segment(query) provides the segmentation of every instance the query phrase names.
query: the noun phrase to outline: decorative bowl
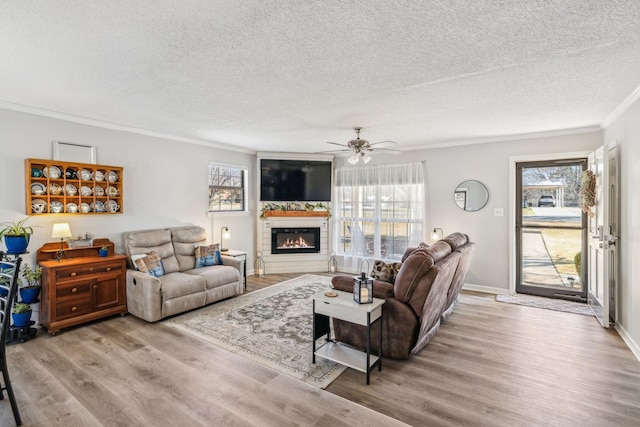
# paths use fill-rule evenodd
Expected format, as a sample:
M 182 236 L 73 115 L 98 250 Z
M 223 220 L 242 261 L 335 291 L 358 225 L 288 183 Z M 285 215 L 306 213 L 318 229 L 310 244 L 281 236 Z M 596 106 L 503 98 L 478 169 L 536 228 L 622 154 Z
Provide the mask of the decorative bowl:
M 98 170 L 97 170 L 92 174 L 92 178 L 96 180 L 94 181 L 103 181 L 104 179 L 104 174 L 102 171 Z

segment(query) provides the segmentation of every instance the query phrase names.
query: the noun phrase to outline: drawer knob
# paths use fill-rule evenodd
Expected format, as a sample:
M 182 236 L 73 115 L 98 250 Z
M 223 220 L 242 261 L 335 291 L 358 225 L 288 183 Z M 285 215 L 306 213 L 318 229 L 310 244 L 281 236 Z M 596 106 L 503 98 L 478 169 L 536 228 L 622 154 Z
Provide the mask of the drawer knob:
M 75 293 L 79 290 L 75 287 L 71 289 L 72 294 L 73 293 Z
M 70 275 L 70 276 L 74 277 L 78 274 L 76 272 L 72 272 Z
M 111 267 L 108 267 L 104 270 L 108 271 L 111 271 Z
M 89 271 L 94 271 L 94 269 L 95 268 L 91 267 L 90 266 Z
M 72 313 L 73 312 L 77 311 L 77 307 L 75 306 L 74 305 L 71 309 Z
M 97 289 L 98 287 L 99 286 L 94 284 L 93 287 L 93 289 Z

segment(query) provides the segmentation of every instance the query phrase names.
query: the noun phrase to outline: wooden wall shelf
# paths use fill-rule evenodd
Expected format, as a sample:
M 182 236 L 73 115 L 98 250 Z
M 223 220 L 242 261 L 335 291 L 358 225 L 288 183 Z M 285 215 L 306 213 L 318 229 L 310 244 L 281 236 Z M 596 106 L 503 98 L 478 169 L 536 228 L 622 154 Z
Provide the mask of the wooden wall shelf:
M 123 188 L 123 168 L 114 166 L 29 158 L 25 160 L 25 188 L 26 214 L 30 215 L 55 214 L 119 214 L 123 213 Z M 45 169 L 50 172 L 52 167 L 60 170 L 60 176 L 54 177 L 51 173 L 44 174 Z M 51 208 L 56 205 L 57 212 Z
M 275 210 L 273 211 L 265 211 L 264 214 L 265 217 L 329 217 L 329 211 L 291 211 Z

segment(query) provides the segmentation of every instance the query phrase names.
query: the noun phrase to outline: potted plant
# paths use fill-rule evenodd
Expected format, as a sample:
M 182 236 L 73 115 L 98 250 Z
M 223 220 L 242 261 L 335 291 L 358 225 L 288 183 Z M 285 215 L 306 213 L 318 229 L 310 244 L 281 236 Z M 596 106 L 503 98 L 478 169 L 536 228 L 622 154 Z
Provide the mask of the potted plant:
M 29 264 L 25 262 L 22 268 L 22 277 L 25 279 L 19 281 L 21 299 L 23 303 L 29 304 L 38 302 L 38 298 L 41 288 L 40 280 L 42 276 L 42 269 L 39 265 L 32 269 Z
M 30 237 L 33 233 L 33 227 L 29 226 L 25 226 L 25 222 L 31 217 L 27 217 L 17 222 L 5 222 L 0 224 L 0 238 L 4 237 L 4 241 L 7 248 L 7 252 L 15 254 L 26 252 Z
M 21 327 L 29 325 L 32 311 L 31 305 L 23 302 L 19 302 L 14 304 L 12 312 L 12 317 L 14 326 Z
M 106 257 L 108 254 L 108 247 L 103 245 L 99 250 L 99 256 L 102 257 Z

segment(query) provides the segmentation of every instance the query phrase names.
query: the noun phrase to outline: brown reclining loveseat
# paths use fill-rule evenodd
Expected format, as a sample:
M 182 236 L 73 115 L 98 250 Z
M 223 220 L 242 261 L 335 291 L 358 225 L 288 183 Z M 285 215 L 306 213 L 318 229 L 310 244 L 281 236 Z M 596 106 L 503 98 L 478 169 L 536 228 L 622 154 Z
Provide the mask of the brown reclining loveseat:
M 428 343 L 438 330 L 441 320 L 450 314 L 461 290 L 474 250 L 474 243 L 470 242 L 467 235 L 460 233 L 454 233 L 430 246 L 422 245 L 417 248 L 410 248 L 406 250 L 394 284 L 374 279 L 373 290 L 374 297 L 386 299 L 383 311 L 382 356 L 397 359 L 404 359 L 416 353 Z M 336 340 L 361 348 L 366 347 L 366 328 L 338 319 L 333 319 L 334 332 Z M 353 292 L 353 276 L 334 276 L 331 283 L 335 289 L 349 292 Z M 377 352 L 377 336 L 379 329 L 375 326 L 371 331 L 372 352 Z

